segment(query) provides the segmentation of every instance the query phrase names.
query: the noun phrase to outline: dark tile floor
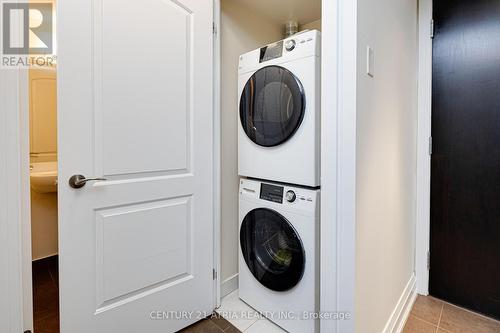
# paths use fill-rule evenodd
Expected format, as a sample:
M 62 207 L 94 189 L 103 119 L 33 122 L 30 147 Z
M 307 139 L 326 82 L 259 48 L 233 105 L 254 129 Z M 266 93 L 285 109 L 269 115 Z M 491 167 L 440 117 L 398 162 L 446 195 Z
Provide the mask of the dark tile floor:
M 58 278 L 58 256 L 35 261 L 32 265 L 33 275 L 33 299 L 34 329 L 36 333 L 59 333 L 59 313 Z M 219 315 L 215 313 L 213 316 L 192 325 L 180 332 L 187 333 L 240 333 L 240 331 Z
M 208 318 L 198 322 L 190 326 L 185 329 L 180 331 L 180 333 L 222 333 L 220 332 L 228 333 L 241 333 L 240 331 L 224 318 L 217 314 L 213 314 L 212 316 Z
M 58 284 L 58 256 L 54 256 L 44 259 L 35 261 L 32 265 L 33 275 L 33 302 L 34 330 L 38 333 L 59 333 L 59 307 Z

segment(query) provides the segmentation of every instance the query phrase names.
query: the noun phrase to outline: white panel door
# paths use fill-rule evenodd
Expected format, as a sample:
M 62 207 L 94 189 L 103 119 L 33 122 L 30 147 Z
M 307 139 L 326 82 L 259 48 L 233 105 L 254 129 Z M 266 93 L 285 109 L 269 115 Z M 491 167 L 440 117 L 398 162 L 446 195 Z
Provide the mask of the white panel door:
M 174 332 L 210 314 L 213 309 L 213 210 L 212 27 L 213 5 L 210 0 L 145 0 L 139 1 L 105 0 L 71 1 L 58 1 L 58 84 L 60 291 L 61 333 L 123 333 Z M 100 177 L 107 180 L 91 181 L 79 189 L 71 188 L 68 181 L 72 175 L 82 175 L 88 178 Z M 194 311 L 193 315 L 178 317 L 183 311 Z

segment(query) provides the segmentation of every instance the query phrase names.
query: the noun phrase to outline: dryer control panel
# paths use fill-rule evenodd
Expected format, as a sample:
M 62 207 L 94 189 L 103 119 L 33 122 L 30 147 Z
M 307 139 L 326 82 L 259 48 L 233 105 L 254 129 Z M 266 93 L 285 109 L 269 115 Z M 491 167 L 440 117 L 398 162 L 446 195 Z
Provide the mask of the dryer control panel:
M 259 62 L 261 63 L 267 61 L 277 58 L 281 57 L 283 54 L 283 41 L 279 41 L 279 42 L 265 46 L 260 49 L 260 58 Z
M 260 48 L 241 55 L 239 59 L 239 65 L 238 69 L 240 75 L 261 68 L 265 65 L 278 65 L 278 64 L 308 57 L 313 56 L 319 57 L 321 53 L 321 33 L 316 30 L 306 31 L 300 32 L 283 40 L 264 46 Z

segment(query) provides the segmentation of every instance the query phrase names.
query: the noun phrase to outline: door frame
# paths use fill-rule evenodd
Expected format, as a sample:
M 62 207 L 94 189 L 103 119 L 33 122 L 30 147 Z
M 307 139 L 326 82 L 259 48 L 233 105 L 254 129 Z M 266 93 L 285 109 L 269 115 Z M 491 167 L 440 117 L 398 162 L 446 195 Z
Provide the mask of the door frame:
M 22 332 L 26 324 L 30 325 L 30 319 L 23 315 L 29 298 L 25 298 L 28 294 L 24 278 L 31 268 L 24 272 L 27 249 L 31 258 L 31 246 L 25 247 L 22 240 L 25 238 L 26 204 L 25 196 L 26 192 L 26 172 L 22 172 L 26 161 L 22 153 L 27 143 L 19 139 L 26 123 L 23 118 L 23 113 L 18 111 L 23 109 L 23 99 L 21 85 L 25 74 L 22 70 L 14 69 L 3 69 L 0 78 L 0 127 L 0 152 L 2 159 L 0 166 L 0 177 L 2 185 L 0 189 L 0 265 L 7 268 L 0 270 L 0 289 L 3 297 L 0 298 L 0 331 L 11 332 Z
M 0 289 L 3 296 L 0 301 L 0 331 L 13 332 L 21 332 L 33 329 L 31 274 L 31 218 L 29 172 L 29 135 L 22 135 L 29 132 L 28 73 L 25 69 L 14 68 L 12 69 L 1 69 L 0 82 L 0 107 L 2 111 L 0 115 L 0 154 L 2 158 L 0 165 L 0 178 L 2 185 L 0 195 L 0 235 L 6 238 L 0 240 L 0 266 L 8 268 L 0 271 Z M 13 37 L 22 40 L 21 26 Z M 13 2 L 23 2 L 14 0 Z
M 220 22 L 221 18 L 221 5 L 220 0 L 213 0 L 213 14 L 214 26 L 213 41 L 214 45 L 213 70 L 213 118 L 213 139 L 214 145 L 213 149 L 214 157 L 214 174 L 213 178 L 214 204 L 213 210 L 214 230 L 214 246 L 213 244 L 215 273 L 214 286 L 214 300 L 215 308 L 219 308 L 221 303 L 221 290 L 222 286 L 221 275 L 221 250 L 222 232 L 221 227 L 222 223 L 221 206 L 222 204 L 221 189 L 221 136 L 221 53 Z
M 355 260 L 355 239 L 356 123 L 356 79 L 357 3 L 350 0 L 322 0 L 322 123 L 322 142 L 330 142 L 321 146 L 322 197 L 331 204 L 321 206 L 320 286 L 321 290 L 320 311 L 324 313 L 343 311 L 351 314 L 351 320 L 335 320 L 321 319 L 321 332 L 354 332 Z M 12 91 L 3 90 L 0 99 L 2 110 L 8 110 L 2 131 L 7 136 L 0 143 L 9 164 L 0 164 L 0 176 L 7 181 L 4 194 L 13 201 L 1 200 L 0 205 L 9 205 L 14 210 L 0 209 L 9 214 L 0 226 L 7 226 L 9 242 L 2 251 L 10 256 L 0 258 L 7 261 L 10 297 L 5 299 L 12 310 L 9 314 L 11 319 L 1 322 L 11 326 L 0 329 L 7 331 L 20 331 L 32 329 L 31 278 L 31 256 L 29 166 L 29 136 L 27 98 L 27 72 L 13 70 L 16 74 L 0 75 L 2 87 L 10 87 Z M 220 272 L 220 178 L 220 37 L 218 33 L 214 37 L 215 49 L 214 82 L 214 186 L 215 190 L 214 205 L 214 258 L 217 272 Z M 216 276 L 214 288 L 214 308 L 220 304 L 220 274 Z M 214 19 L 216 30 L 220 25 L 220 0 L 214 0 Z M 20 84 L 12 85 L 13 79 Z
M 321 190 L 322 201 L 320 219 L 320 312 L 325 313 L 344 311 L 351 314 L 351 320 L 335 320 L 321 319 L 320 324 L 320 332 L 346 333 L 355 331 L 355 268 L 356 258 L 355 254 L 356 240 L 356 115 L 357 73 L 357 2 L 350 0 L 322 0 L 322 58 L 321 71 L 322 75 L 321 102 Z
M 432 93 L 432 14 L 433 0 L 420 0 L 418 5 L 419 19 L 419 47 L 418 70 L 418 120 L 417 143 L 417 180 L 416 231 L 415 269 L 416 273 L 417 283 L 416 289 L 418 294 L 425 295 L 429 295 L 429 274 L 428 261 L 430 257 L 430 216 L 431 162 L 431 137 Z

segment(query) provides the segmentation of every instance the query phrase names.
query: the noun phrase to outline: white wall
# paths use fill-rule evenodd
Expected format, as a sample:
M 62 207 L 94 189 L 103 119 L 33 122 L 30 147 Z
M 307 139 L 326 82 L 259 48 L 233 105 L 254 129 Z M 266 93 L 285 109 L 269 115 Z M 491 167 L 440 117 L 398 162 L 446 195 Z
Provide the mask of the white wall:
M 30 148 L 31 162 L 57 161 L 57 100 L 56 77 L 56 67 L 31 67 L 29 70 L 29 102 L 30 124 Z
M 221 278 L 223 283 L 238 273 L 238 194 L 237 145 L 238 107 L 237 84 L 237 72 L 239 55 L 269 43 L 282 39 L 283 26 L 259 14 L 250 8 L 230 0 L 222 0 L 221 27 L 220 26 L 221 46 L 221 94 L 222 162 L 221 166 L 222 178 L 221 183 L 222 211 Z
M 358 0 L 357 103 L 356 238 L 356 331 L 366 333 L 383 331 L 414 271 L 416 178 L 417 85 L 417 0 Z M 366 75 L 366 45 L 373 47 L 375 63 L 373 79 Z
M 304 30 L 317 30 L 321 31 L 321 19 L 320 19 L 307 23 L 303 24 L 299 27 L 301 31 Z

